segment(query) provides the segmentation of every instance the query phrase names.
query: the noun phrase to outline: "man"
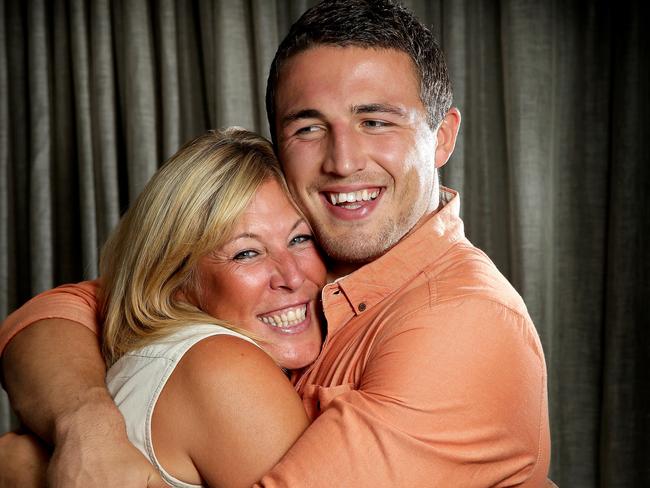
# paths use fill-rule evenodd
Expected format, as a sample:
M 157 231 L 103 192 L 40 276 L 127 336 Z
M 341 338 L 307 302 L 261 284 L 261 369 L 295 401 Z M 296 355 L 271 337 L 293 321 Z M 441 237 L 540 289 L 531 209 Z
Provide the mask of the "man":
M 267 85 L 267 109 L 274 142 L 294 197 L 313 226 L 321 245 L 331 260 L 331 280 L 321 295 L 328 326 L 327 337 L 318 360 L 294 381 L 314 422 L 273 470 L 259 482 L 263 486 L 362 486 L 429 487 L 545 486 L 549 460 L 549 437 L 544 356 L 538 337 L 521 299 L 485 255 L 464 238 L 457 193 L 438 186 L 437 169 L 446 163 L 454 149 L 461 114 L 451 106 L 451 91 L 443 57 L 431 34 L 410 13 L 386 1 L 331 1 L 310 9 L 296 22 L 276 53 Z M 77 324 L 92 322 L 94 298 L 87 288 L 78 288 L 76 301 L 57 292 L 45 297 L 36 312 L 21 310 L 4 326 L 5 341 L 20 327 L 24 314 L 40 320 L 17 335 L 6 348 L 4 371 L 13 403 L 30 428 L 56 445 L 51 477 L 59 486 L 147 486 L 157 482 L 150 468 L 127 442 L 121 419 L 103 386 L 104 371 L 94 334 Z M 59 300 L 70 310 L 56 320 L 37 312 Z

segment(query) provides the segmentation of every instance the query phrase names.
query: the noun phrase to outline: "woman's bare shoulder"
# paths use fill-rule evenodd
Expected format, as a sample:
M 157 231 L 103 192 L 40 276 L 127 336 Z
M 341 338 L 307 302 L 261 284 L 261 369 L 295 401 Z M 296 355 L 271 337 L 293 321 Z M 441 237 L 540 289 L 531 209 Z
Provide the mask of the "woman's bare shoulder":
M 193 465 L 200 476 L 211 485 L 238 486 L 250 486 L 276 463 L 309 424 L 301 401 L 281 369 L 261 348 L 242 338 L 228 335 L 218 335 L 201 340 L 184 355 L 161 393 L 152 422 L 155 450 L 164 467 L 169 470 L 162 460 L 158 450 L 171 454 L 166 462 L 187 468 Z

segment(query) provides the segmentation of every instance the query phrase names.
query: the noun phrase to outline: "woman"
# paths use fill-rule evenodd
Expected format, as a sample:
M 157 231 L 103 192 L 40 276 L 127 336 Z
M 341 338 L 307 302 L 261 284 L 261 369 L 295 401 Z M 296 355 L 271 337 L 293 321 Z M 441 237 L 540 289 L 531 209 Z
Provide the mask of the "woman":
M 269 142 L 249 132 L 235 128 L 220 132 L 212 131 L 188 143 L 155 174 L 107 242 L 101 264 L 104 325 L 103 348 L 108 365 L 107 384 L 126 421 L 129 439 L 157 466 L 166 482 L 174 486 L 250 486 L 275 464 L 309 424 L 301 402 L 281 369 L 298 369 L 311 363 L 319 352 L 322 340 L 317 308 L 319 292 L 325 281 L 325 268 L 314 245 L 309 226 L 290 201 L 281 173 Z

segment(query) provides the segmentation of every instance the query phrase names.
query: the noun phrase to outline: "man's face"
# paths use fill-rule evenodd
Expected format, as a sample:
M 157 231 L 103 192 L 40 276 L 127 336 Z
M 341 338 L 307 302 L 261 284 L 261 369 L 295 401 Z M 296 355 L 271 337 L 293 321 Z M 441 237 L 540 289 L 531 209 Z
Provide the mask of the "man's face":
M 293 195 L 311 223 L 326 253 L 338 262 L 359 264 L 370 261 L 387 251 L 415 226 L 421 218 L 437 206 L 438 192 L 435 168 L 436 134 L 426 123 L 426 112 L 419 96 L 419 82 L 408 54 L 394 50 L 378 50 L 355 47 L 327 47 L 319 46 L 298 54 L 289 59 L 281 71 L 276 100 L 279 157 Z

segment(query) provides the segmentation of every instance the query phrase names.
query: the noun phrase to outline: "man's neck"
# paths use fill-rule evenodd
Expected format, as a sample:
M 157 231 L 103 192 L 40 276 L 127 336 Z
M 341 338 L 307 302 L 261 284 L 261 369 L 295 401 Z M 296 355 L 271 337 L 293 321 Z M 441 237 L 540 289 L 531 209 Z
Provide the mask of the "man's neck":
M 366 264 L 373 261 L 379 257 L 378 256 L 366 262 L 356 263 L 341 261 L 328 260 L 327 265 L 328 272 L 327 275 L 327 282 L 331 283 L 342 277 L 350 274 Z M 440 198 L 436 199 L 436 207 L 423 215 L 418 221 L 395 245 L 398 245 L 400 241 L 417 230 L 422 224 L 432 216 L 440 211 L 448 201 L 447 195 L 440 195 Z M 391 249 L 386 249 L 386 253 Z
M 328 263 L 327 283 L 333 282 L 342 277 L 352 273 L 361 267 L 365 263 L 332 262 L 334 261 Z

